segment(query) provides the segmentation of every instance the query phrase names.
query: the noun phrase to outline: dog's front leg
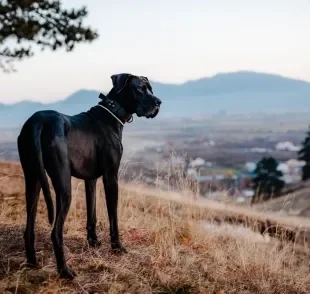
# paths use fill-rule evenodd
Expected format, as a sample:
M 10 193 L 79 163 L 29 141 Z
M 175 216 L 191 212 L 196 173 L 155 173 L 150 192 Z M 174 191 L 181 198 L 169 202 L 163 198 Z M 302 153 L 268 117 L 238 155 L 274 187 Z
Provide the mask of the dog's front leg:
M 96 215 L 96 187 L 97 179 L 93 180 L 85 180 L 86 201 L 87 209 L 87 238 L 88 242 L 91 247 L 96 247 L 101 245 L 101 242 L 99 241 L 98 240 L 96 232 L 96 224 L 97 220 Z
M 118 223 L 118 217 L 117 213 L 118 203 L 118 179 L 117 175 L 112 175 L 114 176 L 104 176 L 103 178 L 103 182 L 105 191 L 106 199 L 106 203 L 107 207 L 110 226 L 110 230 L 111 246 L 113 251 L 123 252 L 127 252 L 127 251 L 122 245 L 119 238 Z

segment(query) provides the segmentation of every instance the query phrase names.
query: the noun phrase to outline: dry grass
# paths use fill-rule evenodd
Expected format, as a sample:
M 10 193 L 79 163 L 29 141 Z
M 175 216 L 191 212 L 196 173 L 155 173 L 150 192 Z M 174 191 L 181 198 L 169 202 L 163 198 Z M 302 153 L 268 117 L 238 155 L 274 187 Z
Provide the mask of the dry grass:
M 43 197 L 40 197 L 37 222 L 36 249 L 41 268 L 37 270 L 23 269 L 24 253 L 22 234 L 25 222 L 25 214 L 23 182 L 19 165 L 2 163 L 0 169 L 0 293 L 222 293 L 310 293 L 310 251 L 306 245 L 298 246 L 293 243 L 260 237 L 249 233 L 239 234 L 233 225 L 224 230 L 224 225 L 217 228 L 216 225 L 204 227 L 201 222 L 210 223 L 219 215 L 236 214 L 258 219 L 264 216 L 260 214 L 246 209 L 228 208 L 218 203 L 207 202 L 203 203 L 184 198 L 178 194 L 147 190 L 137 185 L 133 186 L 123 185 L 120 192 L 119 221 L 121 238 L 130 253 L 122 255 L 115 255 L 110 252 L 107 216 L 102 185 L 98 183 L 98 203 L 97 207 L 98 223 L 98 234 L 103 244 L 99 249 L 89 248 L 86 241 L 86 222 L 84 188 L 78 180 L 73 180 L 73 199 L 69 216 L 66 221 L 64 238 L 66 255 L 69 264 L 79 275 L 73 282 L 67 282 L 58 278 L 50 238 L 51 229 L 47 222 L 47 213 Z

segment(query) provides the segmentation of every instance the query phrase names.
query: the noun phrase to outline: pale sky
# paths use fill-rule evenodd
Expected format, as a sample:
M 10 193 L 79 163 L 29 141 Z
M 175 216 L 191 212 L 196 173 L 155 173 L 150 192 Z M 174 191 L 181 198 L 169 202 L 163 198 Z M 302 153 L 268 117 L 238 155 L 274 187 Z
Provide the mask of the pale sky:
M 91 89 L 107 91 L 111 88 L 111 74 L 126 72 L 146 76 L 150 79 L 163 82 L 178 83 L 193 79 L 210 76 L 220 72 L 228 72 L 240 70 L 249 70 L 280 74 L 286 76 L 310 81 L 310 0 L 152 0 L 87 0 L 64 0 L 66 6 L 77 7 L 87 3 L 89 12 L 87 23 L 98 30 L 100 38 L 93 43 L 77 46 L 74 52 L 68 53 L 64 51 L 39 53 L 34 57 L 16 64 L 19 73 L 7 74 L 0 72 L 1 102 L 13 102 L 25 99 L 46 102 L 62 99 L 80 89 Z

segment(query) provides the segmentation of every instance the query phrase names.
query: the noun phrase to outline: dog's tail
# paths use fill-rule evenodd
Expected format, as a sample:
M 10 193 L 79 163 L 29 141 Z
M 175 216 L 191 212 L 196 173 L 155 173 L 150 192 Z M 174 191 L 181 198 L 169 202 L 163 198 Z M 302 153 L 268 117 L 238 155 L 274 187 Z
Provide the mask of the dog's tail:
M 39 171 L 39 178 L 47 208 L 48 212 L 48 219 L 50 224 L 52 225 L 54 220 L 54 207 L 52 198 L 47 177 L 45 172 L 43 158 L 41 146 L 41 138 L 42 126 L 35 128 L 33 133 L 34 139 L 35 151 L 37 156 Z

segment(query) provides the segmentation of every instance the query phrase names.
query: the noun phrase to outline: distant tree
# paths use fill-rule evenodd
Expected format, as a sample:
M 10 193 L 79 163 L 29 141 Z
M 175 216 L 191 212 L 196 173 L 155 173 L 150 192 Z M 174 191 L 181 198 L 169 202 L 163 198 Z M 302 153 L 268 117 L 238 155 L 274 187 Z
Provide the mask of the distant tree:
M 306 137 L 302 143 L 302 147 L 298 152 L 298 159 L 301 160 L 305 161 L 307 163 L 303 166 L 302 173 L 302 180 L 305 181 L 309 179 L 310 179 L 310 127 L 309 125 L 309 129 L 307 133 L 306 132 Z
M 40 46 L 42 50 L 49 48 L 54 51 L 60 48 L 65 47 L 68 52 L 73 50 L 77 43 L 91 42 L 97 38 L 98 34 L 90 28 L 83 26 L 82 23 L 88 13 L 85 7 L 77 9 L 63 9 L 61 1 L 41 0 L 0 0 L 0 67 L 3 71 L 8 72 L 14 71 L 13 61 L 31 57 L 34 53 L 32 45 Z
M 284 182 L 281 178 L 284 174 L 276 168 L 278 168 L 278 162 L 272 157 L 263 157 L 258 163 L 256 168 L 254 171 L 254 175 L 255 175 L 253 180 L 254 184 L 254 190 L 255 194 L 252 200 L 252 204 L 258 198 L 262 196 L 263 200 L 267 200 L 273 196 L 278 196 L 284 186 Z

